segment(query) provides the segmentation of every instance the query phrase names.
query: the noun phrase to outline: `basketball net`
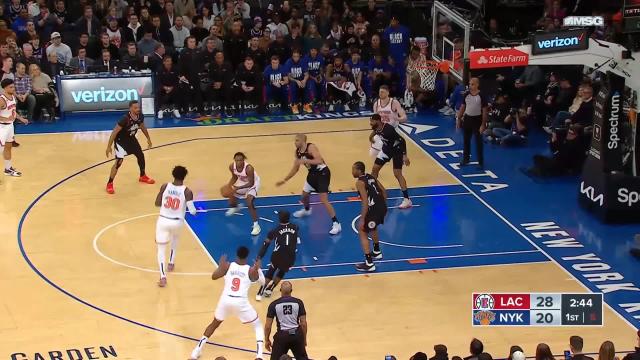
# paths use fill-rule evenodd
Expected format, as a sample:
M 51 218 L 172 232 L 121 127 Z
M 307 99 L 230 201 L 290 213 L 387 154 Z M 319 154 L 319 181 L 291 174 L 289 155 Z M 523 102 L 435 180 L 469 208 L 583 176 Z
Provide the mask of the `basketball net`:
M 428 60 L 416 64 L 416 70 L 420 77 L 420 87 L 425 90 L 430 91 L 435 91 L 435 84 L 436 80 L 439 70 L 440 62 L 432 60 Z

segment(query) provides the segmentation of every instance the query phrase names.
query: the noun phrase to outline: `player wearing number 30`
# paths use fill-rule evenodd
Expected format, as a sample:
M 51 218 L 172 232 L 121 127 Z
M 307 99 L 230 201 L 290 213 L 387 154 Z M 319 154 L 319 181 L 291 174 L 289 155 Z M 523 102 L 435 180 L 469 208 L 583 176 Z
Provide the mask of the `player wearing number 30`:
M 249 249 L 241 245 L 237 250 L 237 257 L 236 261 L 229 263 L 224 255 L 220 258 L 218 268 L 212 275 L 213 281 L 224 277 L 224 289 L 221 295 L 215 311 L 214 320 L 209 324 L 194 350 L 192 351 L 190 359 L 192 360 L 200 358 L 203 348 L 207 341 L 221 324 L 225 320 L 230 316 L 236 316 L 243 324 L 250 324 L 254 327 L 257 345 L 256 358 L 262 360 L 265 337 L 261 322 L 257 313 L 248 300 L 248 292 L 252 282 L 260 281 L 264 285 L 264 279 L 261 275 L 259 258 L 252 267 L 247 264 L 247 260 L 249 253 Z
M 186 168 L 182 166 L 176 166 L 172 172 L 174 179 L 172 183 L 163 184 L 155 200 L 155 206 L 160 207 L 160 212 L 156 227 L 156 239 L 158 254 L 157 256 L 160 273 L 160 279 L 158 283 L 159 287 L 165 287 L 167 282 L 165 270 L 166 248 L 169 243 L 171 243 L 171 250 L 168 264 L 166 270 L 173 271 L 174 267 L 179 233 L 183 226 L 186 208 L 192 216 L 196 214 L 196 209 L 193 202 L 193 194 L 191 190 L 184 185 L 184 180 L 188 172 Z

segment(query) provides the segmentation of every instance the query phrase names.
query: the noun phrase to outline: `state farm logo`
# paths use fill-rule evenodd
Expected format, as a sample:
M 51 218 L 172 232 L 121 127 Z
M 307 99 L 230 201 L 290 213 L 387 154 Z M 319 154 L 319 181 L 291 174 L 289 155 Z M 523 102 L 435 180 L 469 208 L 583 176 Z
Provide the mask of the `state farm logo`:
M 472 69 L 495 68 L 521 66 L 527 66 L 529 58 L 528 54 L 513 48 L 507 49 L 486 49 L 474 50 L 469 53 L 470 61 L 470 66 Z

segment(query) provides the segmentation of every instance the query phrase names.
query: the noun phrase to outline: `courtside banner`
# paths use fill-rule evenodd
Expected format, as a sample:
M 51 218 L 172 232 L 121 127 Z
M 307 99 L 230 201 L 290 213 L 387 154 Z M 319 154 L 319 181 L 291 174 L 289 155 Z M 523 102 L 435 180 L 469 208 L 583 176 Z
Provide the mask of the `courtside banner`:
M 130 101 L 145 98 L 153 97 L 153 82 L 151 74 L 138 74 L 140 75 L 104 76 L 99 75 L 91 76 L 81 76 L 71 75 L 59 77 L 59 92 L 61 99 L 61 111 L 65 112 L 74 111 L 126 110 Z
M 531 37 L 532 55 L 540 55 L 571 51 L 585 50 L 589 48 L 589 37 L 586 29 L 579 29 L 577 30 L 569 30 L 551 33 L 536 33 Z
M 526 53 L 514 48 L 497 48 L 495 49 L 475 49 L 469 52 L 470 68 L 473 69 L 497 68 L 506 67 L 520 67 L 527 66 L 529 62 L 529 55 Z
M 624 142 L 622 129 L 624 120 L 624 113 L 623 108 L 625 79 L 611 72 L 607 72 L 607 83 L 603 85 L 600 91 L 594 99 L 594 120 L 592 142 L 589 155 L 598 158 L 602 163 L 602 171 L 608 173 L 614 171 L 623 171 L 623 150 L 622 150 Z

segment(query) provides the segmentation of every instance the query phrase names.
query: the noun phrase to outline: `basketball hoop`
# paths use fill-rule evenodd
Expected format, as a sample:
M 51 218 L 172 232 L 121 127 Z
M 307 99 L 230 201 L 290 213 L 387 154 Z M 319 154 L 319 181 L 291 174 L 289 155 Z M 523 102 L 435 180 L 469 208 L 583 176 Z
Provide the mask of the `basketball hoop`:
M 430 91 L 435 91 L 435 84 L 437 76 L 445 62 L 441 62 L 430 60 L 426 60 L 428 61 L 416 64 L 416 71 L 420 77 L 420 87 L 425 90 Z M 448 66 L 448 61 L 446 65 Z

